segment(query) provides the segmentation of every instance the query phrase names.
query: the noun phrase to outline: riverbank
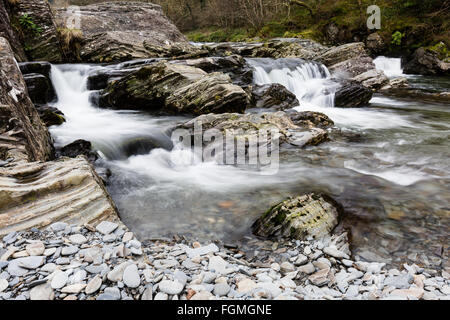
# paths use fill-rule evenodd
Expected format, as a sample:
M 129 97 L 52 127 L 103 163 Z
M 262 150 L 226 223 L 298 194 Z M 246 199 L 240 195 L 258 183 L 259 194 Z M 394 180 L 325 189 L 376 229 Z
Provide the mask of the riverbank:
M 12 233 L 4 237 L 0 245 L 0 298 L 7 300 L 200 300 L 230 299 L 320 300 L 450 300 L 450 270 L 435 271 L 422 269 L 416 265 L 404 265 L 404 269 L 387 269 L 383 263 L 371 263 L 351 260 L 346 233 L 325 237 L 319 240 L 310 239 L 276 243 L 265 241 L 266 246 L 259 249 L 272 251 L 266 260 L 252 259 L 236 247 L 219 243 L 206 243 L 190 242 L 185 239 L 152 239 L 142 243 L 123 225 L 105 221 L 96 226 L 73 226 L 63 223 L 54 223 L 45 230 L 33 229 L 27 232 Z

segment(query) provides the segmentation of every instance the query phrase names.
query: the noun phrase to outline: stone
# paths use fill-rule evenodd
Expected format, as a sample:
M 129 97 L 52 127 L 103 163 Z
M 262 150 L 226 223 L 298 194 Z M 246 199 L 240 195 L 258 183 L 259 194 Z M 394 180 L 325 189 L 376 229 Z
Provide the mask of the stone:
M 291 92 L 284 86 L 275 82 L 274 84 L 258 85 L 253 86 L 252 95 L 252 106 L 256 108 L 263 108 L 272 109 L 277 111 L 281 111 L 295 107 L 300 105 L 298 100 L 295 95 Z
M 99 103 L 100 107 L 128 109 L 142 109 L 150 111 L 156 111 L 162 108 L 165 112 L 200 115 L 210 113 L 238 112 L 243 113 L 249 102 L 249 97 L 241 87 L 232 84 L 229 76 L 218 72 L 212 73 L 207 73 L 197 68 L 162 61 L 153 65 L 145 66 L 117 81 L 110 83 L 100 97 Z
M 102 284 L 102 278 L 98 275 L 97 275 L 91 280 L 90 280 L 85 289 L 85 293 L 88 295 L 90 295 L 98 291 L 100 288 Z
M 219 248 L 213 243 L 206 246 L 196 248 L 192 249 L 186 246 L 185 245 L 184 249 L 187 254 L 189 258 L 193 258 L 197 256 L 202 256 L 210 253 L 214 253 L 219 251 Z
M 237 292 L 242 293 L 247 293 L 251 291 L 257 287 L 257 285 L 253 280 L 249 279 L 245 279 L 240 281 L 237 283 Z
M 225 296 L 230 292 L 231 288 L 227 283 L 218 283 L 214 285 L 213 294 L 220 297 L 223 296 Z
M 301 273 L 310 274 L 314 273 L 315 269 L 314 265 L 312 263 L 308 263 L 304 265 L 297 268 L 297 271 Z
M 0 293 L 2 292 L 9 287 L 9 285 L 8 281 L 4 279 L 0 279 Z
M 124 234 L 122 238 L 122 242 L 126 243 L 132 240 L 134 236 L 135 235 L 131 232 L 128 232 L 124 233 Z
M 305 255 L 301 254 L 300 253 L 297 257 L 297 258 L 294 263 L 294 265 L 299 266 L 306 265 L 304 264 L 308 263 L 308 259 Z
M 77 294 L 81 292 L 86 286 L 86 284 L 78 283 L 77 284 L 73 284 L 62 288 L 61 291 L 62 293 L 66 293 Z
M 228 261 L 227 263 L 222 257 L 218 256 L 211 256 L 210 258 L 209 256 L 208 270 L 213 270 L 216 272 L 220 274 L 226 274 L 227 272 Z
M 80 234 L 74 234 L 69 237 L 69 241 L 73 243 L 78 245 L 86 243 L 87 241 L 86 237 Z
M 53 231 L 55 232 L 59 232 L 65 230 L 66 227 L 68 227 L 68 224 L 63 222 L 57 222 L 52 224 L 51 224 L 49 228 Z
M 60 271 L 56 273 L 51 282 L 51 287 L 54 289 L 58 289 L 62 288 L 67 284 L 68 280 L 68 275 L 64 272 Z
M 328 268 L 320 270 L 313 274 L 308 277 L 308 280 L 315 285 L 320 287 L 328 283 L 330 280 L 329 278 L 330 268 Z
M 176 279 L 175 281 L 167 280 L 162 280 L 158 285 L 159 290 L 170 295 L 177 295 L 181 293 L 184 287 L 185 286 L 178 281 Z
M 21 258 L 11 261 L 10 262 L 8 268 L 13 262 L 17 262 L 17 265 L 22 268 L 29 269 L 33 270 L 41 266 L 45 263 L 45 259 L 46 260 L 44 256 L 31 256 L 29 257 L 25 257 Z
M 92 150 L 92 146 L 91 142 L 82 139 L 78 139 L 70 143 L 57 150 L 56 154 L 60 157 L 64 156 L 72 158 L 76 158 L 80 155 L 84 155 L 91 163 L 95 162 L 98 158 L 98 154 Z
M 164 293 L 160 292 L 159 292 L 155 295 L 154 300 L 168 300 L 168 295 Z
M 41 242 L 37 242 L 35 243 L 29 244 L 26 246 L 26 250 L 29 255 L 32 256 L 40 256 L 44 253 L 45 249 L 45 247 L 43 243 Z
M 45 104 L 51 102 L 56 99 L 56 95 L 52 84 L 49 78 L 44 75 L 36 73 L 30 73 L 28 74 L 24 74 L 23 76 L 27 86 L 28 91 L 31 101 L 35 104 Z
M 63 247 L 61 251 L 61 255 L 65 256 L 72 255 L 78 252 L 79 250 L 80 249 L 76 246 L 70 246 L 66 247 Z
M 282 263 L 281 262 L 280 268 L 281 272 L 285 274 L 290 272 L 295 271 L 295 266 L 290 263 L 286 261 Z
M 210 293 L 212 292 L 206 291 L 202 291 L 195 293 L 191 298 L 190 300 L 209 300 L 213 298 L 214 296 Z
M 143 293 L 141 297 L 141 300 L 153 300 L 153 293 L 152 286 L 150 286 L 146 288 Z
M 350 257 L 345 253 L 339 250 L 334 246 L 328 246 L 330 247 L 325 247 L 323 250 L 324 253 L 335 258 L 340 259 L 349 259 Z
M 348 108 L 363 107 L 368 105 L 373 95 L 373 91 L 358 82 L 354 81 L 341 81 L 339 88 L 336 90 L 334 103 L 335 107 L 342 108 Z
M 13 50 L 15 59 L 19 62 L 23 61 L 27 61 L 26 55 L 18 33 L 11 23 L 10 14 L 12 13 L 10 8 L 5 3 L 0 6 L 0 37 L 6 38 Z
M 123 276 L 123 281 L 126 286 L 130 288 L 137 288 L 140 284 L 141 280 L 139 275 L 137 266 L 134 264 L 130 264 L 124 269 Z
M 436 75 L 450 75 L 450 62 L 445 62 L 441 60 L 438 53 L 434 51 L 429 48 L 425 48 L 421 47 L 416 50 L 410 60 L 406 62 L 402 71 L 406 74 Z
M 390 286 L 394 287 L 398 289 L 408 289 L 414 281 L 414 277 L 412 275 L 408 274 L 401 274 L 403 275 L 395 276 L 390 276 L 385 279 L 384 283 L 386 286 Z
M 32 288 L 30 291 L 30 300 L 53 300 L 54 298 L 54 293 L 52 288 L 50 284 L 49 283 L 45 283 Z
M 424 289 L 411 287 L 412 288 L 406 289 L 398 289 L 394 290 L 389 294 L 392 296 L 397 296 L 409 298 L 411 297 L 415 299 L 421 299 L 426 291 L 422 290 Z
M 118 225 L 118 224 L 108 221 L 102 221 L 96 226 L 96 230 L 104 235 L 107 235 L 113 232 L 117 229 Z
M 308 236 L 320 237 L 329 234 L 338 223 L 338 217 L 341 210 L 337 202 L 328 196 L 320 194 L 308 194 L 288 199 L 275 205 L 253 224 L 252 229 L 254 234 L 264 237 L 269 237 L 280 236 L 298 239 L 303 239 Z
M 86 276 L 87 276 L 87 272 L 84 270 L 79 270 L 75 272 L 71 280 L 71 282 L 72 284 L 79 283 L 85 280 Z

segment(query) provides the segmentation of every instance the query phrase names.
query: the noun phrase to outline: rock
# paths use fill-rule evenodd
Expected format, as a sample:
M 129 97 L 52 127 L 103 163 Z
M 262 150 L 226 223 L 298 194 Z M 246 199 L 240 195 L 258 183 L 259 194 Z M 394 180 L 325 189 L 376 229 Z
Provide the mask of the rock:
M 367 36 L 366 41 L 366 47 L 371 54 L 374 55 L 378 55 L 382 53 L 386 50 L 386 45 L 382 37 L 376 32 L 374 32 Z
M 368 71 L 351 78 L 352 81 L 355 81 L 360 83 L 365 87 L 373 90 L 377 90 L 389 83 L 389 79 L 388 78 L 384 73 L 383 71 L 375 69 L 372 69 Z
M 414 287 L 407 289 L 398 289 L 394 290 L 389 294 L 392 296 L 397 296 L 410 298 L 411 297 L 415 299 L 421 299 L 424 295 L 425 291 L 423 289 L 417 288 L 412 288 Z
M 22 160 L 29 161 L 46 161 L 54 158 L 52 141 L 46 127 L 41 121 L 37 112 L 28 95 L 26 85 L 22 75 L 18 67 L 12 51 L 6 39 L 0 37 L 0 136 L 1 140 L 0 147 L 2 150 L 2 160 L 12 158 L 18 161 Z M 0 171 L 0 179 L 3 174 Z M 0 202 L 0 211 L 2 206 Z
M 74 246 L 70 246 L 66 247 L 63 247 L 61 251 L 61 255 L 65 256 L 72 255 L 78 252 L 79 251 L 78 247 Z
M 100 106 L 105 107 L 153 110 L 162 110 L 173 113 L 204 114 L 204 113 L 243 112 L 248 104 L 248 96 L 243 89 L 231 83 L 230 77 L 221 73 L 207 73 L 200 69 L 188 66 L 164 62 L 160 62 L 156 64 L 144 67 L 115 82 L 109 84 L 100 98 Z
M 4 291 L 4 290 L 8 288 L 9 284 L 7 280 L 3 279 L 0 279 L 0 293 Z
M 123 281 L 127 287 L 132 288 L 137 288 L 140 284 L 140 277 L 139 275 L 137 266 L 135 264 L 131 264 L 124 269 L 123 277 Z
M 230 291 L 231 290 L 230 286 L 226 283 L 218 283 L 214 285 L 213 294 L 220 297 L 222 296 L 226 296 Z
M 37 105 L 39 104 L 35 105 L 42 122 L 48 127 L 56 125 L 60 125 L 64 123 L 66 120 L 63 113 L 55 107 L 50 106 L 46 105 Z
M 40 74 L 44 76 L 50 81 L 51 81 L 51 75 L 50 77 L 51 69 L 51 63 L 50 63 L 46 61 L 32 61 L 30 62 L 23 62 L 19 63 L 19 67 L 21 72 L 23 75 L 32 74 Z
M 252 106 L 259 108 L 265 108 L 280 111 L 298 106 L 299 106 L 299 102 L 295 95 L 282 85 L 277 83 L 273 84 L 255 85 L 252 90 Z
M 33 270 L 41 266 L 45 263 L 45 257 L 43 256 L 29 256 L 31 257 L 26 257 L 17 259 L 9 262 L 8 268 L 13 262 L 17 262 L 18 266 L 22 268 L 29 269 Z
M 66 293 L 77 294 L 81 292 L 86 286 L 86 284 L 78 283 L 76 284 L 70 285 L 62 288 L 61 291 L 62 293 Z
M 31 101 L 38 104 L 44 104 L 52 101 L 56 98 L 56 94 L 50 81 L 48 78 L 41 74 L 32 73 L 30 74 L 26 74 L 23 76 L 26 84 Z
M 275 131 L 272 137 L 267 136 L 267 144 L 271 144 L 273 140 L 278 139 L 279 144 L 287 143 L 297 147 L 303 147 L 311 145 L 316 145 L 326 140 L 328 136 L 326 131 L 322 129 L 296 126 L 286 112 L 278 111 L 280 112 L 253 114 L 255 113 L 241 114 L 234 113 L 212 114 L 203 115 L 179 125 L 176 129 L 184 129 L 188 130 L 184 136 L 188 134 L 194 136 L 200 128 L 204 134 L 208 130 L 213 129 L 208 132 L 221 133 L 223 141 L 223 149 L 228 159 L 230 158 L 234 160 L 236 156 L 235 143 L 231 145 L 227 145 L 227 140 L 233 138 L 243 143 L 253 136 L 259 146 L 266 143 L 263 134 L 271 130 Z M 183 139 L 183 143 L 187 143 L 186 147 L 192 144 L 191 139 Z M 204 140 L 204 147 L 208 146 L 212 147 L 211 143 Z M 249 150 L 249 144 L 246 143 L 246 154 Z M 229 156 L 229 152 L 235 156 Z
M 195 293 L 191 298 L 190 300 L 209 300 L 213 298 L 214 296 L 208 291 L 202 291 Z
M 187 254 L 189 258 L 193 258 L 197 256 L 200 256 L 205 255 L 210 253 L 214 253 L 219 251 L 219 248 L 213 243 L 206 246 L 196 248 L 192 249 L 186 246 L 184 249 Z
M 209 256 L 208 270 L 213 270 L 218 273 L 221 274 L 225 274 L 227 273 L 227 269 L 228 263 L 224 259 L 219 256 L 211 256 L 210 258 Z
M 119 265 L 115 266 L 113 270 L 108 273 L 107 277 L 110 281 L 115 282 L 122 281 L 123 277 L 124 270 L 130 265 L 131 265 L 131 262 L 127 261 L 125 262 L 124 262 Z M 134 270 L 129 270 L 132 271 Z
M 329 277 L 330 269 L 329 267 L 321 270 L 320 270 L 313 274 L 308 277 L 308 280 L 315 285 L 320 287 L 323 286 L 329 282 L 330 281 Z
M 88 295 L 90 295 L 98 291 L 100 288 L 102 284 L 102 278 L 98 275 L 96 275 L 87 285 L 85 289 L 85 293 Z
M 69 241 L 74 244 L 78 245 L 86 243 L 88 241 L 85 236 L 84 236 L 80 234 L 74 234 L 69 237 Z
M 404 65 L 403 70 L 404 74 L 410 74 L 433 75 L 450 75 L 450 61 L 445 62 L 439 59 L 439 57 L 437 53 L 431 50 L 427 49 L 421 47 L 416 50 L 413 55 L 411 59 Z
M 19 62 L 23 61 L 27 61 L 27 58 L 24 49 L 20 40 L 20 37 L 16 29 L 12 26 L 10 17 L 11 9 L 7 0 L 0 0 L 0 37 L 6 38 L 6 39 L 10 44 L 14 52 L 15 59 Z
M 237 283 L 237 291 L 240 293 L 248 293 L 257 287 L 257 285 L 253 280 L 249 279 L 245 279 L 240 281 Z
M 51 282 L 51 287 L 54 289 L 58 289 L 62 288 L 67 284 L 68 280 L 68 275 L 64 272 L 60 271 L 56 273 Z
M 300 127 L 309 127 L 307 128 L 315 127 L 319 128 L 324 129 L 332 127 L 334 123 L 328 116 L 324 114 L 319 112 L 309 111 L 303 111 L 301 112 L 289 112 L 288 114 L 292 122 L 296 125 Z
M 25 1 L 19 1 L 14 6 L 14 13 L 12 19 L 18 20 L 26 14 L 35 26 L 40 29 L 38 31 L 25 27 L 21 25 L 20 28 L 23 36 L 22 41 L 23 45 L 28 49 L 27 54 L 31 60 L 55 62 L 61 62 L 64 60 L 64 56 L 52 12 L 49 3 L 43 0 L 29 0 Z
M 154 300 L 168 300 L 168 295 L 164 293 L 159 292 L 155 295 Z
M 347 254 L 339 250 L 334 246 L 328 246 L 330 247 L 325 247 L 323 250 L 324 253 L 338 259 L 344 259 L 342 258 L 348 259 L 350 258 Z
M 394 287 L 398 289 L 408 289 L 414 281 L 414 277 L 412 275 L 408 274 L 401 274 L 403 275 L 395 276 L 391 276 L 386 278 L 384 282 L 384 285 Z
M 269 292 L 271 296 L 270 298 L 273 299 L 281 294 L 282 292 L 278 285 L 277 285 L 273 283 L 266 282 L 262 283 L 258 283 L 257 286 L 258 289 L 263 289 Z
M 295 266 L 290 263 L 286 261 L 282 263 L 281 262 L 280 268 L 281 272 L 285 274 L 291 272 L 295 270 Z
M 79 283 L 83 282 L 85 279 L 87 275 L 87 272 L 84 270 L 79 270 L 74 273 L 74 274 L 70 279 L 70 280 L 72 284 Z
M 103 184 L 86 158 L 81 156 L 74 159 L 64 158 L 57 161 L 42 163 L 37 162 L 20 164 L 6 168 L 0 167 L 0 185 L 6 185 L 11 178 L 20 177 L 15 186 L 4 188 L 0 193 L 5 195 L 0 202 L 0 235 L 5 234 L 13 230 L 21 230 L 22 228 L 43 227 L 57 220 L 62 220 L 69 223 L 80 224 L 96 222 L 106 218 L 110 219 L 117 219 L 116 209 Z M 85 243 L 85 237 L 79 234 L 70 236 L 69 239 L 75 244 Z M 48 199 L 53 199 L 51 205 L 54 209 L 49 217 L 49 208 Z
M 141 297 L 141 300 L 153 300 L 153 293 L 152 286 L 150 286 L 146 288 Z
M 306 264 L 307 262 L 308 264 L 308 259 L 305 255 L 301 254 L 299 254 L 296 259 L 294 264 L 297 266 L 301 266 Z
M 26 246 L 26 250 L 29 255 L 32 256 L 40 256 L 44 253 L 45 249 L 45 247 L 43 243 L 41 242 L 37 242 L 35 243 L 29 244 Z
M 118 228 L 118 224 L 108 221 L 102 221 L 96 226 L 96 230 L 101 233 L 105 235 L 107 235 L 111 233 Z
M 94 162 L 96 161 L 98 157 L 97 153 L 92 151 L 92 146 L 91 142 L 85 140 L 79 139 L 63 147 L 59 150 L 57 151 L 57 155 L 60 156 L 64 156 L 72 158 L 76 158 L 77 156 L 82 155 L 86 156 L 90 162 Z
M 353 81 L 344 81 L 336 92 L 335 95 L 335 107 L 343 108 L 347 108 L 360 107 L 367 106 L 372 98 L 373 94 L 372 90 L 369 89 L 357 82 Z
M 50 228 L 51 230 L 56 233 L 61 231 L 65 230 L 66 227 L 68 227 L 68 224 L 63 222 L 56 222 L 52 224 L 51 223 Z
M 176 27 L 166 18 L 160 6 L 152 3 L 130 2 L 106 2 L 77 7 L 77 14 L 80 21 L 81 32 L 83 33 L 83 39 L 80 44 L 80 55 L 82 60 L 88 62 L 110 62 L 164 56 L 180 56 L 192 54 L 200 50 L 188 44 L 186 39 Z M 63 28 L 65 23 L 72 13 L 68 10 L 62 8 L 56 10 L 56 21 Z
M 330 48 L 321 55 L 316 58 L 316 60 L 322 63 L 327 66 L 332 66 L 345 61 L 361 56 L 366 55 L 365 47 L 364 43 L 358 42 L 353 43 L 349 43 L 335 47 Z
M 126 243 L 127 242 L 128 242 L 133 239 L 134 235 L 132 232 L 128 232 L 124 233 L 124 234 L 122 238 L 122 242 Z
M 325 195 L 317 194 L 306 194 L 295 198 L 291 198 L 273 206 L 260 218 L 253 224 L 252 229 L 255 234 L 259 236 L 266 237 L 283 236 L 298 239 L 302 239 L 307 236 L 319 237 L 329 234 L 337 224 L 340 211 L 340 206 L 331 198 Z
M 177 295 L 181 293 L 184 287 L 179 281 L 163 280 L 158 285 L 159 290 L 170 295 Z
M 54 293 L 52 288 L 49 283 L 44 283 L 46 284 L 39 285 L 35 287 L 30 290 L 30 300 L 53 300 L 54 298 Z

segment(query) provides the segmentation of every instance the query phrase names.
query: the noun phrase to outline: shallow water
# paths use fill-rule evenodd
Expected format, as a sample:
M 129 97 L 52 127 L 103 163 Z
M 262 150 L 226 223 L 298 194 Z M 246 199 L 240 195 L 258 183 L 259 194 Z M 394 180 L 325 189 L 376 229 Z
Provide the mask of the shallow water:
M 313 110 L 325 113 L 335 122 L 337 129 L 330 133 L 331 141 L 316 147 L 303 149 L 282 149 L 280 156 L 281 164 L 277 174 L 266 176 L 257 171 L 242 167 L 219 165 L 213 162 L 191 161 L 192 151 L 176 147 L 171 151 L 167 129 L 188 118 L 154 116 L 147 113 L 99 109 L 91 105 L 86 87 L 87 75 L 102 66 L 72 65 L 52 66 L 52 77 L 59 99 L 56 106 L 65 113 L 67 121 L 63 126 L 50 128 L 59 146 L 80 138 L 90 140 L 103 157 L 97 165 L 111 168 L 112 174 L 108 188 L 119 209 L 122 220 L 142 238 L 181 234 L 202 240 L 220 239 L 229 242 L 241 241 L 245 235 L 251 237 L 250 226 L 270 205 L 291 195 L 313 191 L 330 193 L 342 204 L 346 212 L 342 225 L 351 230 L 354 253 L 370 259 L 393 261 L 418 252 L 418 260 L 427 259 L 436 266 L 440 264 L 439 256 L 434 255 L 435 248 L 448 248 L 450 201 L 450 109 L 444 104 L 404 100 L 376 95 L 368 108 L 352 109 L 333 108 L 329 101 L 335 90 L 330 83 L 328 69 L 315 65 L 306 66 L 303 62 L 252 59 L 250 63 L 255 67 L 255 78 L 258 83 L 280 82 L 295 92 L 300 102 L 299 111 Z M 136 139 L 150 140 L 165 147 L 130 155 L 129 141 Z M 440 90 L 448 85 L 446 80 L 409 77 L 417 87 L 430 87 Z

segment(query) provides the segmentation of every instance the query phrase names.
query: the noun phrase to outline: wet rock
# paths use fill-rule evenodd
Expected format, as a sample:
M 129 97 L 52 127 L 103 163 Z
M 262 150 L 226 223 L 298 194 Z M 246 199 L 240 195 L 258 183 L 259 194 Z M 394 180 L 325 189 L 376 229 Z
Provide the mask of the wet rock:
M 404 65 L 403 72 L 407 74 L 435 75 L 450 75 L 450 62 L 445 62 L 439 59 L 439 57 L 437 53 L 431 50 L 428 50 L 424 48 L 418 48 L 414 53 L 411 59 Z
M 79 139 L 65 146 L 58 150 L 57 151 L 57 155 L 61 157 L 62 156 L 70 157 L 71 158 L 75 158 L 80 155 L 83 155 L 87 157 L 90 162 L 94 162 L 97 160 L 98 156 L 96 152 L 92 151 L 92 146 L 91 142 L 85 140 Z
M 372 98 L 373 92 L 369 89 L 357 82 L 353 81 L 344 81 L 336 92 L 335 95 L 335 107 L 344 108 L 360 107 L 367 106 Z
M 66 120 L 64 116 L 64 115 L 60 110 L 55 107 L 47 105 L 42 105 L 36 104 L 38 105 L 35 105 L 40 117 L 42 122 L 48 127 L 56 125 L 60 125 L 67 121 Z
M 303 127 L 315 127 L 319 128 L 324 129 L 332 127 L 334 123 L 328 116 L 324 114 L 319 112 L 309 111 L 303 111 L 301 112 L 289 112 L 288 114 L 293 123 L 298 126 Z
M 152 110 L 161 110 L 173 113 L 204 114 L 204 113 L 243 112 L 248 104 L 249 98 L 242 88 L 232 84 L 229 76 L 221 73 L 207 73 L 200 69 L 183 65 L 161 62 L 154 65 L 144 67 L 137 71 L 109 85 L 101 96 L 99 101 L 100 107 L 126 108 Z
M 35 73 L 32 73 L 23 75 L 27 87 L 30 98 L 33 103 L 44 104 L 52 101 L 56 98 L 56 94 L 52 85 L 49 79 L 45 76 L 41 74 Z
M 327 196 L 314 194 L 308 194 L 286 200 L 270 208 L 261 218 L 256 221 L 252 227 L 253 232 L 258 236 L 269 237 L 279 236 L 300 239 L 310 236 L 318 237 L 329 234 L 337 224 L 340 211 L 340 207 L 334 200 Z
M 280 84 L 267 84 L 265 85 L 255 85 L 252 90 L 252 105 L 257 108 L 264 108 L 284 111 L 282 110 L 288 109 L 299 106 L 299 102 L 295 95 L 287 89 L 287 88 Z

